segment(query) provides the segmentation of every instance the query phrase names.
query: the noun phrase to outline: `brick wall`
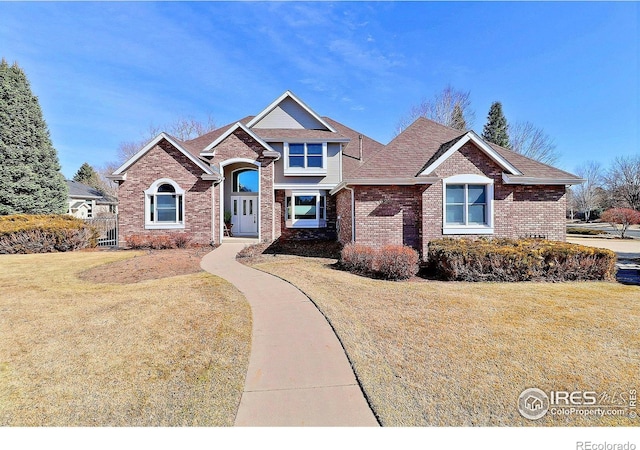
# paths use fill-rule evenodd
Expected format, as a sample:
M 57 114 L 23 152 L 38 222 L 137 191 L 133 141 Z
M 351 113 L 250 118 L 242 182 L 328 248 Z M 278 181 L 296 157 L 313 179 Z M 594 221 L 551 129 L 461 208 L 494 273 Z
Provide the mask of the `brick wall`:
M 352 242 L 352 207 L 351 192 L 346 189 L 342 189 L 335 196 L 337 214 L 340 218 L 338 234 L 338 239 L 340 243 L 345 244 Z
M 206 245 L 210 243 L 212 239 L 211 217 L 212 213 L 212 201 L 211 197 L 212 181 L 201 181 L 202 170 L 185 156 L 166 141 L 162 140 L 143 157 L 131 166 L 127 171 L 127 181 L 121 182 L 118 189 L 119 205 L 119 246 L 126 246 L 125 241 L 126 237 L 133 234 L 148 236 L 166 234 L 185 233 L 191 236 L 193 243 Z M 157 230 L 145 230 L 145 196 L 144 191 L 150 187 L 152 183 L 161 178 L 168 178 L 172 180 L 185 190 L 184 207 L 185 229 Z
M 356 241 L 363 244 L 378 247 L 389 244 L 410 246 L 420 250 L 422 214 L 421 194 L 425 186 L 355 186 L 355 205 Z
M 539 236 L 554 240 L 565 240 L 565 222 L 566 198 L 564 186 L 531 186 L 505 185 L 502 181 L 503 170 L 472 144 L 470 143 L 455 153 L 436 170 L 436 174 L 442 178 L 460 174 L 476 174 L 486 176 L 494 180 L 494 236 L 513 238 L 532 236 Z M 423 220 L 422 225 L 422 234 L 424 238 L 421 251 L 426 252 L 428 242 L 432 239 L 441 238 L 443 221 L 442 194 L 443 185 L 440 181 L 427 187 L 422 195 Z M 446 235 L 450 237 L 462 236 L 473 237 L 473 235 Z

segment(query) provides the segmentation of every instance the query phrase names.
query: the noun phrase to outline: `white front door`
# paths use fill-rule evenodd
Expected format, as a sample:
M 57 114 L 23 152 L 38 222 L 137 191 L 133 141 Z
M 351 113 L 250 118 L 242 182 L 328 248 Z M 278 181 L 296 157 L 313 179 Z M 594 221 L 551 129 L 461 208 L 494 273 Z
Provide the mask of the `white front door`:
M 231 231 L 235 235 L 257 235 L 258 229 L 258 196 L 231 196 L 232 210 L 232 222 L 233 226 Z

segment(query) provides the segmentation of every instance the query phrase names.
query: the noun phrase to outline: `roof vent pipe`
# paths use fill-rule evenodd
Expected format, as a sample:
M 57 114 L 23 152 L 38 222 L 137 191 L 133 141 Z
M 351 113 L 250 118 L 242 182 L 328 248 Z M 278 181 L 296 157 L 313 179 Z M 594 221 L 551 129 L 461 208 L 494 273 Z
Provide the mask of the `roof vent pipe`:
M 361 162 L 363 155 L 363 136 L 361 133 L 359 136 L 359 159 Z

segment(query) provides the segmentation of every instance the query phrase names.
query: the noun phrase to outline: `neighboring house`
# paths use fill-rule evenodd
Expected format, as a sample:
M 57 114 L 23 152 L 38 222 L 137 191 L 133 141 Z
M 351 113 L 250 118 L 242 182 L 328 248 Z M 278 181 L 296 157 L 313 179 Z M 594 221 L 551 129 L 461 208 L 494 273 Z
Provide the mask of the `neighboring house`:
M 234 236 L 252 236 L 266 243 L 279 238 L 303 239 L 307 238 L 338 239 L 343 243 L 354 241 L 376 246 L 388 244 L 407 244 L 423 252 L 429 240 L 443 236 L 545 237 L 558 240 L 565 240 L 566 186 L 582 182 L 575 176 L 497 146 L 488 144 L 473 132 L 463 132 L 420 118 L 386 146 L 327 117 L 321 117 L 288 90 L 261 112 L 187 142 L 183 142 L 165 133 L 158 135 L 109 177 L 119 183 L 119 208 L 120 244 L 124 246 L 127 236 L 166 233 L 188 233 L 196 244 L 219 243 L 224 240 L 224 212 L 231 214 Z
M 68 202 L 69 207 L 67 213 L 76 217 L 83 219 L 94 218 L 100 216 L 117 213 L 117 200 L 103 194 L 96 189 L 88 185 L 71 180 L 66 180 L 69 193 Z

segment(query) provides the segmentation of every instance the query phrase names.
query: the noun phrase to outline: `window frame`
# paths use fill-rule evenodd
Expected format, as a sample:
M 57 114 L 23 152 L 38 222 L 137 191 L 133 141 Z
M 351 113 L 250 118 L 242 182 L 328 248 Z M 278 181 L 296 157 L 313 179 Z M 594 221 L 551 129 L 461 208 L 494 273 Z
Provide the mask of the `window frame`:
M 327 175 L 327 166 L 328 142 L 299 142 L 283 142 L 284 164 L 284 174 L 287 175 L 308 176 Z M 309 155 L 309 145 L 322 145 L 322 167 L 309 167 L 309 157 L 316 157 L 321 155 Z M 304 167 L 290 167 L 290 156 L 303 156 Z M 303 145 L 303 151 L 302 155 L 291 155 L 289 150 L 291 145 Z
M 326 214 L 327 198 L 326 192 L 321 190 L 305 191 L 286 190 L 285 192 L 284 213 L 283 211 L 286 227 L 289 228 L 326 228 L 327 224 Z M 295 219 L 295 199 L 298 197 L 315 197 L 315 205 L 316 215 L 315 219 Z M 289 210 L 293 207 L 294 213 L 294 217 L 291 217 Z
M 462 174 L 443 179 L 442 198 L 442 231 L 443 235 L 464 234 L 494 234 L 494 210 L 493 206 L 494 196 L 494 180 L 487 177 L 475 174 Z M 464 195 L 463 212 L 464 224 L 447 223 L 447 186 L 461 185 L 464 186 Z M 469 223 L 469 201 L 468 196 L 469 190 L 469 186 L 483 186 L 485 189 L 485 219 L 484 223 Z
M 164 178 L 155 181 L 148 189 L 144 191 L 145 225 L 145 229 L 184 229 L 186 213 L 185 208 L 185 190 L 181 188 L 176 182 L 170 179 Z M 159 196 L 171 196 L 175 195 L 175 221 L 161 221 L 157 220 L 157 208 Z M 166 184 L 171 185 L 175 192 L 167 193 L 158 192 L 159 188 Z M 154 205 L 155 213 L 152 221 L 152 205 Z M 181 212 L 182 220 L 178 220 Z

